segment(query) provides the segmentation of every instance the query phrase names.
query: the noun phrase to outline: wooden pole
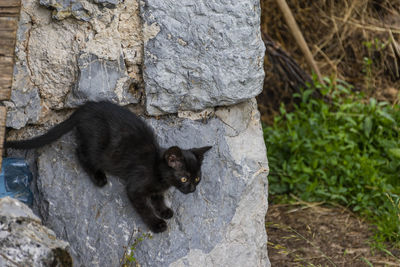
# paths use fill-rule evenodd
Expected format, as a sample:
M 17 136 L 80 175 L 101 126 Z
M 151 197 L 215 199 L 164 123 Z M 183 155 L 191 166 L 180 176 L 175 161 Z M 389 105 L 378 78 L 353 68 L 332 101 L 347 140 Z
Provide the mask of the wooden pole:
M 11 94 L 12 81 L 13 77 L 14 55 L 17 29 L 21 4 L 20 0 L 0 0 L 0 101 L 7 100 L 10 98 Z M 3 145 L 5 136 L 6 114 L 6 107 L 0 105 L 0 170 L 1 168 L 3 149 Z
M 321 84 L 323 84 L 323 79 L 318 67 L 315 62 L 307 44 L 299 28 L 289 7 L 286 1 L 287 0 L 276 0 L 278 5 L 282 12 L 286 22 L 288 25 L 297 43 L 305 56 L 306 60 L 311 68 L 314 70 L 317 75 L 318 79 Z

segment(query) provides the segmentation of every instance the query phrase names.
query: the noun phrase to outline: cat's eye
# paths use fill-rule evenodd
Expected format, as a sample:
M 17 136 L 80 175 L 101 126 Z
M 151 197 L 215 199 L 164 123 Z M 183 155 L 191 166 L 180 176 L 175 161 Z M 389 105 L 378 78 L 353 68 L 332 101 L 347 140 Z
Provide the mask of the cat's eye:
M 181 180 L 182 183 L 186 183 L 187 182 L 187 178 L 186 177 L 182 177 Z
M 195 179 L 195 182 L 199 182 L 200 180 L 199 176 L 198 178 L 197 176 Z

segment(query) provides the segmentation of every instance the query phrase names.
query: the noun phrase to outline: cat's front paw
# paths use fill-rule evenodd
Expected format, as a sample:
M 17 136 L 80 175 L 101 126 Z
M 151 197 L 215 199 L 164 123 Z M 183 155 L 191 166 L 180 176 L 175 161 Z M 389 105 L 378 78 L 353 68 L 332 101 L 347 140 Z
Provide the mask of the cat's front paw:
M 160 216 L 164 219 L 168 219 L 172 218 L 174 213 L 173 212 L 170 208 L 166 208 L 165 210 L 161 211 Z
M 155 221 L 154 223 L 150 225 L 150 227 L 151 231 L 155 233 L 159 233 L 163 232 L 167 230 L 167 223 L 165 221 L 160 219 L 160 220 Z
M 102 172 L 101 171 L 97 171 L 94 176 L 94 179 L 92 179 L 95 185 L 99 187 L 102 187 L 106 185 L 107 183 L 107 179 L 106 175 Z

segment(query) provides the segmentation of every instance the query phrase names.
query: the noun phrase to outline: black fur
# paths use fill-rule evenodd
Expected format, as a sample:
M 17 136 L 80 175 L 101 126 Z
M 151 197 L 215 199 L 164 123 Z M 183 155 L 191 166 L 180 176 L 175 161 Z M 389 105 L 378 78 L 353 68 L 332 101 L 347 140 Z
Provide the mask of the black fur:
M 118 176 L 127 181 L 127 190 L 128 196 L 136 210 L 153 232 L 164 232 L 167 228 L 166 222 L 162 219 L 170 219 L 173 215 L 173 211 L 165 205 L 163 194 L 170 186 L 174 186 L 186 194 L 194 192 L 201 177 L 201 165 L 204 153 L 209 150 L 210 146 L 185 150 L 176 146 L 165 149 L 160 147 L 151 128 L 141 119 L 127 109 L 111 103 L 103 101 L 104 102 L 88 102 L 80 107 L 65 121 L 55 126 L 43 135 L 27 140 L 5 142 L 5 148 L 31 149 L 40 147 L 56 140 L 69 131 L 75 128 L 78 142 L 77 155 L 80 163 L 96 186 L 104 186 L 107 182 L 106 173 Z

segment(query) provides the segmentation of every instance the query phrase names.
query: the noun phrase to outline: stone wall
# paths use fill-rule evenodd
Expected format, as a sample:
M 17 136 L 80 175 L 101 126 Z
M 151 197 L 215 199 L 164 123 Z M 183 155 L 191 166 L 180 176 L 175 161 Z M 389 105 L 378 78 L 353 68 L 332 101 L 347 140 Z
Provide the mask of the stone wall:
M 54 111 L 74 107 L 86 100 L 108 99 L 121 104 L 139 103 L 143 81 L 141 71 L 143 63 L 143 40 L 139 12 L 139 6 L 137 0 L 113 1 L 76 1 L 24 0 L 17 34 L 16 55 L 16 62 L 12 92 L 11 101 L 7 103 L 8 109 L 7 126 L 18 129 L 28 124 L 40 125 L 50 121 Z
M 168 223 L 167 231 L 137 244 L 135 256 L 142 266 L 269 266 L 264 219 L 267 208 L 267 180 L 268 166 L 259 115 L 254 97 L 262 91 L 264 49 L 259 30 L 260 9 L 258 0 L 219 0 L 215 1 L 197 0 L 168 1 L 163 0 L 24 0 L 18 32 L 12 97 L 8 103 L 8 138 L 24 138 L 44 132 L 47 128 L 64 119 L 78 105 L 87 100 L 106 99 L 131 108 L 134 112 L 143 116 L 154 129 L 162 146 L 178 145 L 184 148 L 213 145 L 203 162 L 203 180 L 194 194 L 184 195 L 172 189 L 167 194 L 175 215 Z M 75 141 L 70 133 L 57 142 L 33 152 L 8 151 L 9 155 L 28 156 L 36 176 L 34 187 L 36 194 L 35 209 L 58 237 L 69 242 L 75 266 L 119 266 L 125 251 L 137 238 L 148 230 L 134 211 L 125 194 L 123 182 L 112 176 L 104 188 L 95 187 L 78 164 L 74 153 Z

